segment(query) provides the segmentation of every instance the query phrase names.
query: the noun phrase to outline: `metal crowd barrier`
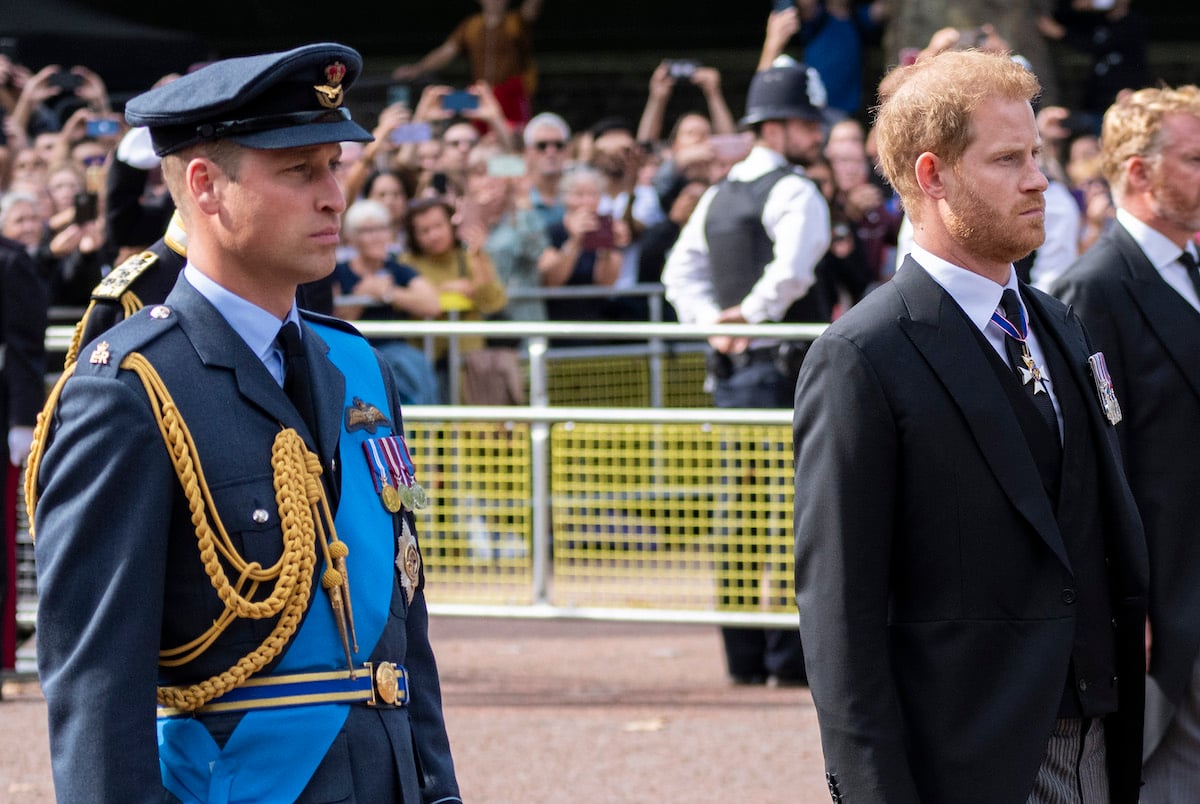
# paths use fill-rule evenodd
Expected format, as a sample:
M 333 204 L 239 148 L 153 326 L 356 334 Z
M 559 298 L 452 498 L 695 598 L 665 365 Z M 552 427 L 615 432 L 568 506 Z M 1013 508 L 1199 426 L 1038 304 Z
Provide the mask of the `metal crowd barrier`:
M 667 323 L 357 321 L 356 326 L 370 338 L 483 335 L 525 341 L 530 402 L 527 407 L 409 406 L 403 411 L 413 457 L 433 504 L 418 512 L 432 612 L 459 615 L 661 621 L 789 627 L 795 623 L 792 571 L 792 494 L 791 409 L 717 409 L 707 406 L 665 408 L 661 402 L 622 407 L 604 403 L 604 388 L 595 388 L 596 405 L 565 405 L 552 401 L 553 350 L 548 340 L 558 337 L 628 342 L 624 347 L 590 347 L 598 357 L 643 373 L 646 361 L 669 359 L 675 348 L 692 355 L 710 335 L 812 340 L 825 328 L 822 324 L 723 325 L 706 327 Z M 50 327 L 46 342 L 51 351 L 66 348 L 70 327 Z M 660 372 L 651 398 L 671 398 L 670 372 Z M 694 372 L 681 381 L 695 385 L 702 380 Z M 34 608 L 27 599 L 21 611 L 29 617 Z M 30 577 L 22 590 L 27 597 L 32 587 Z

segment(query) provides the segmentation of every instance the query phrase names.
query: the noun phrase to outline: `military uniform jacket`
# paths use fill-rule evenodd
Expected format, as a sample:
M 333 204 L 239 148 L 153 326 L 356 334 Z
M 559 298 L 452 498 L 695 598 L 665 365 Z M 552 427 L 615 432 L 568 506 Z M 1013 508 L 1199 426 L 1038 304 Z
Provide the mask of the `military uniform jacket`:
M 893 280 L 867 296 L 816 340 L 802 367 L 796 395 L 796 580 L 800 627 L 831 789 L 848 801 L 942 804 L 1016 804 L 1027 800 L 1059 710 L 1075 634 L 1074 577 L 1055 515 L 1014 412 L 970 322 L 947 293 L 910 257 Z M 1061 303 L 1032 290 L 1023 295 L 1064 357 L 1071 369 L 1054 383 L 1076 383 L 1088 404 L 1081 420 L 1067 421 L 1067 437 L 1091 438 L 1097 457 L 1101 514 L 1107 524 L 1110 589 L 1121 708 L 1105 718 L 1113 802 L 1136 803 L 1140 777 L 1142 644 L 1147 568 L 1141 525 L 1119 463 L 1119 447 L 1085 371 L 1089 351 L 1081 324 Z
M 76 373 L 64 386 L 39 476 L 42 493 L 36 510 L 37 558 L 39 573 L 39 670 L 47 700 L 56 790 L 60 801 L 170 801 L 161 781 L 156 736 L 156 684 L 189 684 L 227 668 L 261 641 L 274 621 L 237 620 L 205 655 L 181 668 L 159 667 L 159 648 L 179 645 L 203 632 L 222 608 L 201 565 L 183 494 L 139 378 L 117 365 L 130 352 L 141 352 L 159 371 L 193 437 L 218 514 L 244 556 L 267 566 L 280 555 L 281 528 L 272 485 L 270 445 L 282 427 L 295 427 L 312 450 L 333 457 L 343 425 L 344 377 L 325 355 L 324 343 L 306 326 L 304 339 L 318 410 L 318 433 L 312 435 L 266 368 L 212 306 L 181 277 L 162 309 L 146 308 L 105 334 L 108 359 L 94 345 L 81 352 Z M 404 664 L 409 672 L 410 704 L 402 708 L 374 710 L 357 704 L 300 798 L 305 801 L 458 801 L 458 792 L 442 715 L 437 672 L 428 639 L 422 576 L 411 603 L 396 579 L 387 622 L 370 658 Z M 218 744 L 234 729 L 239 714 L 200 715 Z M 382 410 L 400 411 L 389 373 L 380 368 L 390 400 L 370 400 Z M 328 605 L 318 585 L 309 607 Z M 375 534 L 396 544 L 396 532 Z M 304 740 L 305 734 L 287 734 L 280 740 Z

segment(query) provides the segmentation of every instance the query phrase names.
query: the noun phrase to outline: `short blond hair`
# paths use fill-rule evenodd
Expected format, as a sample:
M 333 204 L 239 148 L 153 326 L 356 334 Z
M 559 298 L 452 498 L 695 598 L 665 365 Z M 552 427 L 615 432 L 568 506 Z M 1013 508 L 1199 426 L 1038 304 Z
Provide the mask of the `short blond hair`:
M 1100 166 L 1109 184 L 1115 200 L 1119 202 L 1125 191 L 1125 170 L 1128 162 L 1134 155 L 1152 160 L 1161 155 L 1163 122 L 1165 117 L 1175 114 L 1184 114 L 1200 117 L 1200 89 L 1193 84 L 1174 88 L 1164 87 L 1142 89 L 1122 96 L 1109 107 L 1102 120 Z
M 910 217 L 916 218 L 921 191 L 915 175 L 915 164 L 921 153 L 934 153 L 951 168 L 956 166 L 967 148 L 979 134 L 972 125 L 973 113 L 988 99 L 996 97 L 1033 102 L 1042 90 L 1036 76 L 1007 55 L 967 50 L 944 52 L 892 70 L 880 83 L 874 125 L 880 170 L 899 195 Z

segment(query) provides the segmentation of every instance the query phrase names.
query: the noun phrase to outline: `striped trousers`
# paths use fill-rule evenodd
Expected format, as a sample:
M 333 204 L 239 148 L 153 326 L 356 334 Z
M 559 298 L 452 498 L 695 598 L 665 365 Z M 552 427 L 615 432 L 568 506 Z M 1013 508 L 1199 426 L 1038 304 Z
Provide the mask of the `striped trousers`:
M 1046 755 L 1036 777 L 1034 787 L 1027 804 L 1108 804 L 1110 796 L 1103 723 L 1101 719 L 1083 719 L 1071 718 L 1058 720 L 1048 742 Z

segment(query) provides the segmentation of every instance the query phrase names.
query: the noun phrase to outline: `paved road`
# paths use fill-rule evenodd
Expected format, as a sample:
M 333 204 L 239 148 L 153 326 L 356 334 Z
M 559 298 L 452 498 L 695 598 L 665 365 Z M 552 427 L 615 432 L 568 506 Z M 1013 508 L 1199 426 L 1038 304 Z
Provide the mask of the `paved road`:
M 731 688 L 725 683 L 719 638 L 715 627 L 546 621 L 484 620 L 435 617 L 430 628 L 440 664 L 448 725 L 464 799 L 470 804 L 550 804 L 640 804 L 644 802 L 828 802 L 813 706 L 807 689 Z M 0 706 L 0 800 L 22 804 L 53 801 L 48 762 L 44 705 L 36 684 L 9 682 Z

